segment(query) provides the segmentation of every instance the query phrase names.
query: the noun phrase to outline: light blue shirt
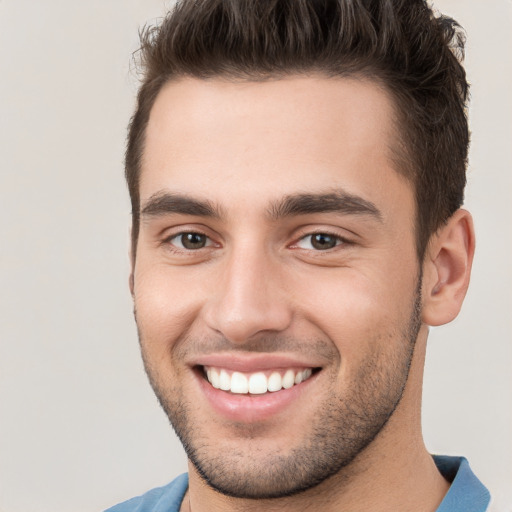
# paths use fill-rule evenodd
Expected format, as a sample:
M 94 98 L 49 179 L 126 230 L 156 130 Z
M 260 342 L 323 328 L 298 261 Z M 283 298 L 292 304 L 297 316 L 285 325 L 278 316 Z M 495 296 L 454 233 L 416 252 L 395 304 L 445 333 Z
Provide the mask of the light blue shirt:
M 463 457 L 434 456 L 434 460 L 440 472 L 451 484 L 450 488 L 436 512 L 485 512 L 490 502 L 490 493 L 474 474 L 471 470 L 467 460 Z M 105 512 L 179 512 L 182 501 L 188 487 L 188 474 L 182 474 L 166 486 L 156 488 L 140 496 L 131 499 L 106 510 Z

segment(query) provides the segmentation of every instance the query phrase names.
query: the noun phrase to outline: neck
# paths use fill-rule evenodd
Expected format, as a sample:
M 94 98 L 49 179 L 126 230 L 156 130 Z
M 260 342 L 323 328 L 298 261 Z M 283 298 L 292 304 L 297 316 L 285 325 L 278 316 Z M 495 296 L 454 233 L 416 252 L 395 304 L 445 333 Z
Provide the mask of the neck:
M 374 441 L 347 466 L 337 474 L 313 488 L 297 495 L 267 500 L 250 500 L 227 497 L 210 488 L 189 463 L 189 488 L 182 507 L 182 512 L 233 512 L 312 511 L 321 510 L 325 512 L 348 510 L 352 512 L 396 512 L 414 510 L 420 512 L 435 512 L 450 486 L 440 474 L 424 444 L 421 431 L 421 388 L 427 332 L 424 326 L 418 340 L 410 371 L 410 377 L 402 398 L 393 415 Z

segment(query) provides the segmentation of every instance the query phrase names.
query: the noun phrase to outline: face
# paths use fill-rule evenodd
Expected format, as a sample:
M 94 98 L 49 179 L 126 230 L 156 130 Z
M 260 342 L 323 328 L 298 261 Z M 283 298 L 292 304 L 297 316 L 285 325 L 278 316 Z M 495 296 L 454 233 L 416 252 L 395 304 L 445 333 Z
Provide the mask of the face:
M 168 84 L 157 97 L 149 122 L 140 184 L 141 224 L 133 273 L 135 310 L 144 363 L 152 385 L 198 474 L 211 486 L 227 495 L 250 498 L 276 497 L 293 494 L 347 471 L 383 433 L 407 386 L 414 345 L 419 331 L 419 267 L 415 253 L 413 189 L 394 169 L 390 155 L 395 137 L 392 102 L 384 91 L 371 83 L 357 80 L 297 77 L 261 83 L 186 79 Z

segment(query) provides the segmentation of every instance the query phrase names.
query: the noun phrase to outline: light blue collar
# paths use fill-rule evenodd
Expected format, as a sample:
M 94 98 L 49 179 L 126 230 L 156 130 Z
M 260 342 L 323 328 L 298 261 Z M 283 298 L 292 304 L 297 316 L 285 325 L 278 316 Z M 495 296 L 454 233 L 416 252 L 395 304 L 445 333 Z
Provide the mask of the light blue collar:
M 433 456 L 436 465 L 443 477 L 451 483 L 450 489 L 444 498 L 436 512 L 485 512 L 488 506 L 490 499 L 490 493 L 474 474 L 470 468 L 468 461 L 463 457 L 437 456 Z

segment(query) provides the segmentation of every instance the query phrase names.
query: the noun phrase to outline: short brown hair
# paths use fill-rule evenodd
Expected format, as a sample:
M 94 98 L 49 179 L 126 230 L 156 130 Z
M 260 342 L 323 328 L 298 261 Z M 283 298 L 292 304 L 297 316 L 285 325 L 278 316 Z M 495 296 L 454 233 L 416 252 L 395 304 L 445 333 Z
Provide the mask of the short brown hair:
M 425 0 L 180 0 L 159 26 L 142 30 L 140 54 L 143 76 L 135 112 L 130 122 L 126 156 L 126 176 L 132 204 L 132 252 L 134 258 L 139 229 L 139 180 L 146 128 L 154 101 L 165 82 L 182 77 L 209 78 L 217 76 L 245 80 L 269 80 L 293 74 L 319 73 L 327 77 L 362 76 L 382 83 L 395 99 L 398 121 L 397 169 L 414 184 L 417 210 L 416 231 L 418 257 L 422 259 L 430 236 L 462 205 L 464 193 L 469 135 L 466 114 L 468 87 L 463 66 L 464 36 L 458 24 L 451 18 L 435 15 Z

